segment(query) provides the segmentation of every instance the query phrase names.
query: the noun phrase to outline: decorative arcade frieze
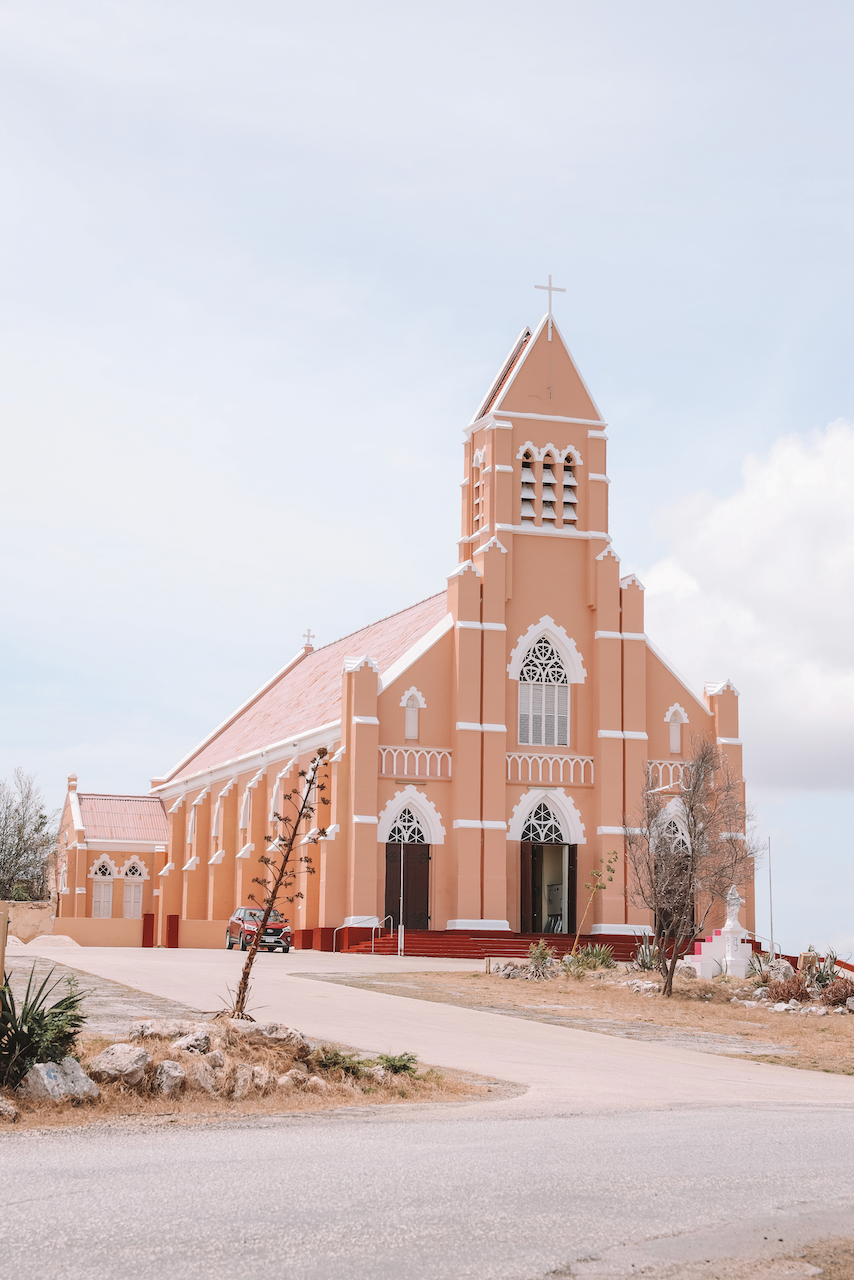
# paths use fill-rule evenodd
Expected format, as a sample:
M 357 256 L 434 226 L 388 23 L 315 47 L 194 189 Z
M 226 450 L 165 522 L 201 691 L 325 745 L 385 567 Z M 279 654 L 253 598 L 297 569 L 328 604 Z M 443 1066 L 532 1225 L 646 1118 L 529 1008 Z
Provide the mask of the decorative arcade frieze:
M 426 748 L 379 746 L 379 776 L 384 777 L 430 780 L 450 780 L 452 772 L 452 754 L 450 750 Z
M 563 755 L 548 755 L 513 753 L 507 753 L 507 782 L 550 784 L 585 786 L 594 786 L 594 760 L 590 757 Z

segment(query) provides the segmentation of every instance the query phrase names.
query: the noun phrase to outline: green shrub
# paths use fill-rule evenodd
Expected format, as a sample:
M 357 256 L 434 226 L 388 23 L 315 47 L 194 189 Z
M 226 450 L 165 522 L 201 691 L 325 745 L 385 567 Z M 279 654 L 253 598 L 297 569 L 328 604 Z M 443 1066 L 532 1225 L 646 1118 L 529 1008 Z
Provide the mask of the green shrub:
M 547 977 L 550 970 L 554 967 L 556 954 L 554 949 L 547 944 L 543 938 L 536 943 L 531 943 L 529 947 L 528 965 L 529 969 L 529 977 L 536 981 Z
M 15 1087 L 33 1064 L 40 1062 L 59 1062 L 73 1051 L 77 1037 L 86 1020 L 82 1007 L 83 993 L 79 991 L 73 975 L 50 983 L 54 970 L 50 971 L 39 987 L 35 987 L 35 962 L 22 1001 L 18 1004 L 13 994 L 7 977 L 0 991 L 0 1086 Z M 50 996 L 63 981 L 68 987 L 68 993 L 50 1006 L 46 1003 Z
M 415 1074 L 418 1064 L 418 1059 L 416 1055 L 409 1053 L 404 1053 L 397 1055 L 378 1054 L 375 1061 L 384 1067 L 392 1074 Z
M 357 1079 L 363 1075 L 366 1069 L 371 1063 L 357 1057 L 351 1053 L 345 1053 L 333 1048 L 325 1047 L 314 1055 L 314 1060 L 318 1067 L 326 1071 L 340 1070 L 344 1076 L 350 1076 Z

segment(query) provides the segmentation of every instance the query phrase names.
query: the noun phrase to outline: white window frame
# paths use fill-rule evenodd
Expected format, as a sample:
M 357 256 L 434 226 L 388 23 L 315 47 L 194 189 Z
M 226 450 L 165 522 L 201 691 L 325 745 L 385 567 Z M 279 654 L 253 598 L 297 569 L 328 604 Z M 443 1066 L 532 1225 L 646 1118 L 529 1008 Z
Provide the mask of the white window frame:
M 108 878 L 93 878 L 92 897 L 92 917 L 101 919 L 112 918 L 113 900 L 113 892 L 115 881 L 112 877 Z
M 518 683 L 517 741 L 519 746 L 569 746 L 570 730 L 570 677 L 562 656 L 549 636 L 539 636 L 530 646 L 522 662 Z M 522 679 L 522 673 L 532 650 L 540 643 L 547 644 L 557 660 L 564 678 L 563 682 Z
M 123 919 L 141 919 L 143 903 L 143 879 L 123 879 Z

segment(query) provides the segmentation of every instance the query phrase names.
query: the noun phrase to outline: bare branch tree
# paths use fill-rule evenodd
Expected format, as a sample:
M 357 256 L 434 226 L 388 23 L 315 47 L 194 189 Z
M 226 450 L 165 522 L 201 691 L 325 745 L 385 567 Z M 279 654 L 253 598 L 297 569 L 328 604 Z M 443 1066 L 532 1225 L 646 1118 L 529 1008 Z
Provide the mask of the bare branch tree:
M 232 1017 L 247 1018 L 246 1009 L 252 968 L 271 914 L 281 897 L 291 903 L 304 896 L 293 888 L 299 869 L 314 874 L 311 857 L 307 854 L 294 857 L 293 852 L 297 835 L 307 824 L 309 843 L 314 843 L 326 834 L 326 825 L 311 827 L 317 805 L 328 806 L 330 801 L 323 794 L 327 784 L 317 781 L 318 771 L 327 754 L 326 748 L 319 748 L 308 769 L 299 771 L 298 777 L 305 780 L 300 790 L 291 791 L 283 796 L 283 802 L 290 802 L 291 812 L 287 814 L 274 813 L 277 829 L 276 833 L 267 837 L 267 851 L 258 861 L 267 868 L 266 876 L 253 877 L 253 883 L 260 887 L 260 903 L 253 892 L 248 898 L 264 910 L 248 952 L 232 1009 Z
M 655 938 L 664 983 L 663 994 L 670 997 L 677 962 L 707 930 L 708 917 L 733 885 L 743 886 L 752 880 L 754 860 L 758 850 L 748 825 L 751 817 L 744 802 L 742 780 L 733 774 L 723 751 L 707 738 L 692 738 L 690 755 L 676 784 L 653 789 L 648 773 L 638 813 L 624 816 L 629 895 L 633 903 L 653 913 Z
M 19 767 L 15 769 L 12 783 L 0 778 L 0 899 L 38 900 L 46 896 L 48 862 L 56 845 L 58 826 L 58 813 L 47 812 L 41 791 L 35 784 L 35 778 Z

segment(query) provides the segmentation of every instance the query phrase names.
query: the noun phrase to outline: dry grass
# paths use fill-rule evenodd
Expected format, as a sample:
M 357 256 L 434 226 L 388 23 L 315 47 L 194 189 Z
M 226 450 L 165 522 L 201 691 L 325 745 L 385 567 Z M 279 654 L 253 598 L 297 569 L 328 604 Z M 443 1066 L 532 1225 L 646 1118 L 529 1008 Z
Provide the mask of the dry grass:
M 629 977 L 655 981 L 655 974 L 600 970 L 579 982 L 563 976 L 541 982 L 508 979 L 479 972 L 468 974 L 408 974 L 397 977 L 348 980 L 349 984 L 393 992 L 398 982 L 405 983 L 400 995 L 498 1012 L 505 1011 L 550 1021 L 568 1018 L 576 1028 L 589 1022 L 591 1030 L 608 1032 L 610 1022 L 616 1035 L 642 1023 L 647 1027 L 745 1037 L 747 1052 L 730 1054 L 792 1067 L 854 1075 L 854 1016 L 774 1013 L 766 1007 L 751 1009 L 730 1003 L 734 995 L 750 999 L 754 981 L 677 979 L 672 999 L 636 994 L 621 984 Z M 750 1040 L 772 1049 L 761 1054 L 749 1053 Z M 774 1053 L 774 1045 L 784 1052 Z
M 256 1092 L 238 1101 L 228 1097 L 238 1062 L 262 1067 L 275 1076 L 283 1075 L 299 1063 L 291 1048 L 249 1044 L 231 1029 L 211 1023 L 211 1032 L 216 1028 L 226 1063 L 217 1073 L 217 1089 L 213 1094 L 200 1087 L 193 1075 L 204 1057 L 188 1052 L 176 1052 L 170 1040 L 150 1036 L 140 1043 L 152 1059 L 141 1084 L 135 1088 L 117 1083 L 100 1083 L 101 1096 L 96 1102 L 73 1105 L 23 1099 L 11 1091 L 0 1090 L 0 1095 L 13 1102 L 20 1113 L 16 1128 L 73 1127 L 132 1118 L 164 1122 L 208 1122 L 245 1116 L 321 1112 L 339 1108 L 421 1102 L 447 1102 L 487 1092 L 491 1084 L 429 1068 L 410 1074 L 389 1075 L 385 1080 L 353 1079 L 339 1069 L 326 1070 L 320 1065 L 318 1053 L 313 1053 L 304 1060 L 309 1074 L 319 1076 L 328 1086 L 327 1092 L 315 1093 L 299 1087 Z M 152 1080 L 158 1064 L 165 1060 L 178 1061 L 186 1073 L 186 1086 L 180 1097 L 171 1100 L 152 1090 Z M 79 1039 L 78 1056 L 85 1070 L 116 1037 L 84 1036 Z

